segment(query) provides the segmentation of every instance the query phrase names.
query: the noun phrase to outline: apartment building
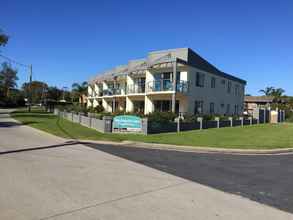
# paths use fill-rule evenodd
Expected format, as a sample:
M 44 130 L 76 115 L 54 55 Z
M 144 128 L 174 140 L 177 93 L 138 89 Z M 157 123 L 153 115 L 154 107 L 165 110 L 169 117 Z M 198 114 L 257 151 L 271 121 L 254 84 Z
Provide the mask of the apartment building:
M 130 60 L 126 65 L 118 66 L 108 71 L 99 74 L 89 82 L 87 107 L 102 105 L 106 111 L 111 112 L 120 111 L 150 113 L 156 111 L 170 111 L 183 114 L 203 114 L 210 115 L 214 114 L 229 115 L 235 115 L 242 114 L 243 110 L 244 96 L 246 81 L 218 70 L 218 69 L 189 48 L 181 48 L 167 50 L 150 52 L 145 59 L 134 60 Z

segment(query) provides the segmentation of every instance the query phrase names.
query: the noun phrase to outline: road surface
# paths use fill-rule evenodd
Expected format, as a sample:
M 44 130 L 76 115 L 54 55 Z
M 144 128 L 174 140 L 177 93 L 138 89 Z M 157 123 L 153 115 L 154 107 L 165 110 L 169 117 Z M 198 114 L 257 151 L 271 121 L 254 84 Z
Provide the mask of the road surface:
M 208 159 L 199 159 L 198 164 L 183 171 L 170 164 L 181 164 L 185 157 L 177 158 L 169 157 L 167 152 L 155 151 L 156 160 L 151 159 L 152 153 L 147 153 L 142 148 L 140 152 L 127 149 L 123 150 L 109 146 L 91 145 L 84 145 L 53 136 L 26 126 L 20 125 L 9 117 L 6 110 L 0 110 L 0 185 L 1 189 L 0 198 L 0 219 L 110 219 L 140 220 L 161 219 L 194 219 L 211 220 L 215 219 L 228 220 L 245 220 L 250 219 L 293 220 L 293 215 L 279 209 L 256 202 L 242 196 L 229 193 L 219 187 L 211 186 L 203 181 L 197 182 L 193 170 L 198 170 L 199 178 L 203 176 L 202 169 L 207 179 L 216 173 L 209 172 Z M 191 163 L 199 158 L 187 158 L 187 163 Z M 221 160 L 219 160 L 219 173 L 224 172 L 221 167 Z M 225 174 L 217 174 L 219 179 L 224 178 Z M 161 163 L 167 159 L 169 163 Z M 253 174 L 246 178 L 253 178 Z M 216 168 L 211 165 L 211 170 Z

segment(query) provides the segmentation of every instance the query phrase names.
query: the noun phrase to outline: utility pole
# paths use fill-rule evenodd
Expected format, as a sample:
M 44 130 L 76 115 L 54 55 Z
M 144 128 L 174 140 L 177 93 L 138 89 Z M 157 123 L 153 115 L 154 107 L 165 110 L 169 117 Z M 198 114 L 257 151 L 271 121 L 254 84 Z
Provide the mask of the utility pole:
M 30 74 L 29 79 L 29 88 L 28 103 L 28 111 L 31 112 L 32 97 L 32 65 L 29 65 Z
M 7 60 L 11 63 L 15 63 L 15 64 L 29 69 L 29 80 L 28 97 L 28 109 L 30 113 L 31 110 L 32 94 L 32 86 L 31 88 L 32 80 L 32 65 L 30 65 L 24 64 L 14 60 L 15 59 L 12 59 L 1 54 L 0 53 L 0 57 L 1 57 Z

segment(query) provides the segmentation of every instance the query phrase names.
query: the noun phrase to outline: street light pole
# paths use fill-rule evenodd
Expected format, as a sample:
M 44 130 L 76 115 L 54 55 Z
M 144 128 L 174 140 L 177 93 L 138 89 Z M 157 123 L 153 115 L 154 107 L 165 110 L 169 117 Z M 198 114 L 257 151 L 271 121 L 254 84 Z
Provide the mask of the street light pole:
M 29 79 L 29 89 L 28 102 L 29 106 L 28 104 L 28 111 L 31 112 L 32 97 L 32 65 L 29 65 L 30 74 Z

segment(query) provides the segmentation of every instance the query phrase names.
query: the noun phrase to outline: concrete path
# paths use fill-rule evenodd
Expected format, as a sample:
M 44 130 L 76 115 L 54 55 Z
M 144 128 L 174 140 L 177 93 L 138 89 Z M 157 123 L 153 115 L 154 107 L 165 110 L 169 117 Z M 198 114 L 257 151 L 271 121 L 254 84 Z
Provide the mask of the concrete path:
M 107 219 L 111 220 L 120 219 L 130 220 L 171 219 L 198 219 L 207 220 L 212 219 L 235 220 L 260 219 L 271 220 L 293 220 L 293 215 L 243 198 L 208 187 L 196 183 L 128 160 L 108 153 L 79 144 L 69 143 L 65 140 L 25 126 L 20 126 L 7 115 L 5 110 L 0 110 L 0 117 L 0 219 Z

